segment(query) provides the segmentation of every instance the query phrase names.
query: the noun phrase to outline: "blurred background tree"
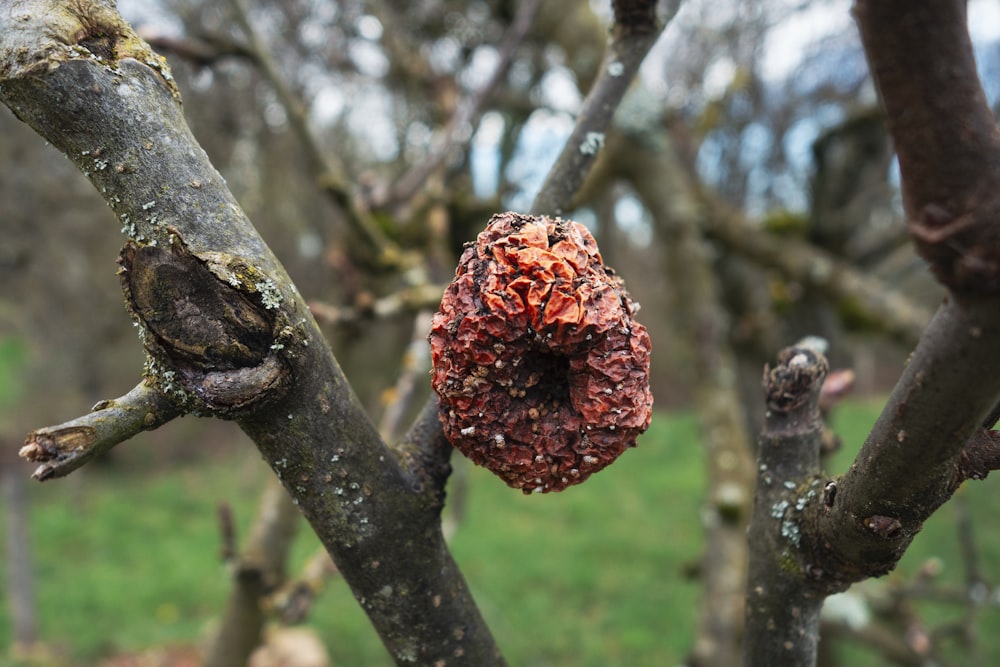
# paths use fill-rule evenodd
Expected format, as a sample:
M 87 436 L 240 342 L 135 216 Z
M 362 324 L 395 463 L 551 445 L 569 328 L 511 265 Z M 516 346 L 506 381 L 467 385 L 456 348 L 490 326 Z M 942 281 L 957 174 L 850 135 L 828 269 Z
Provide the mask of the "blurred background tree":
M 376 419 L 391 409 L 382 429 L 392 436 L 427 398 L 428 382 L 398 384 L 400 368 L 415 364 L 411 342 L 425 336 L 426 313 L 437 305 L 423 288 L 447 283 L 463 243 L 473 240 L 493 211 L 528 209 L 568 134 L 601 63 L 611 14 L 606 2 L 298 1 L 210 3 L 194 0 L 121 0 L 122 13 L 171 63 L 192 129 L 254 223 L 309 300 L 354 388 Z M 747 454 L 761 421 L 760 368 L 779 348 L 809 333 L 828 339 L 833 366 L 853 369 L 862 396 L 888 389 L 941 292 L 909 245 L 899 201 L 897 170 L 847 2 L 687 1 L 668 25 L 619 110 L 597 164 L 566 215 L 587 224 L 643 309 L 639 316 L 654 340 L 653 392 L 660 410 L 699 408 L 709 461 L 705 509 L 709 531 L 719 524 L 741 532 L 726 513 L 746 502 Z M 128 388 L 143 358 L 121 306 L 114 262 L 122 240 L 104 204 L 71 164 L 6 112 L 0 115 L 0 163 L 8 165 L 0 185 L 0 343 L 17 350 L 1 381 L 19 391 L 2 405 L 5 461 L 25 432 Z M 151 447 L 112 453 L 105 464 L 162 468 L 203 456 L 245 457 L 238 430 L 214 421 L 187 420 L 142 438 Z M 692 662 L 724 665 L 726 643 L 738 640 L 740 589 L 721 583 L 736 625 L 712 630 L 708 611 L 690 645 Z M 838 292 L 826 262 L 839 262 L 906 297 L 906 312 L 875 308 L 859 294 Z M 998 16 L 989 2 L 969 3 L 987 93 L 996 98 Z M 742 547 L 709 541 L 705 562 L 692 568 L 705 583 L 741 567 Z M 821 254 L 806 270 L 784 264 L 765 250 L 768 243 L 794 243 Z M 936 646 L 902 635 L 898 664 L 935 654 Z M 424 257 L 419 271 L 382 253 L 387 246 Z M 723 422 L 731 429 L 713 450 L 711 430 Z M 905 603 L 896 601 L 889 623 L 903 623 Z M 732 548 L 731 560 L 712 561 L 717 549 Z M 729 455 L 742 459 L 738 466 L 717 466 Z M 705 396 L 731 398 L 723 408 Z M 81 486 L 87 470 L 65 483 Z

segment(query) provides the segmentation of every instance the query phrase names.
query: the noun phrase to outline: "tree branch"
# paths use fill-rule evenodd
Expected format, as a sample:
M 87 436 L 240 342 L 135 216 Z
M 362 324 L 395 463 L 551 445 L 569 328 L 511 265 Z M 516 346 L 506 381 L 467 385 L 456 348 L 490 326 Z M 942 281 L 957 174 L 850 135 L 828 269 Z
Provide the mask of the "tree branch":
M 326 551 L 320 548 L 310 556 L 297 577 L 286 583 L 282 588 L 271 596 L 270 604 L 282 623 L 289 625 L 301 623 L 307 619 L 316 600 L 325 589 L 327 583 L 340 573 Z
M 222 667 L 246 664 L 252 652 L 263 640 L 264 627 L 267 619 L 265 604 L 266 598 L 284 583 L 289 552 L 294 542 L 294 537 L 301 520 L 298 510 L 278 481 L 272 477 L 262 497 L 251 532 L 241 554 L 233 560 L 232 585 L 223 615 L 207 646 L 203 667 Z
M 374 260 L 385 266 L 396 266 L 403 260 L 403 251 L 383 233 L 372 216 L 351 187 L 342 164 L 322 149 L 319 141 L 309 124 L 306 106 L 287 83 L 250 20 L 243 0 L 228 0 L 234 16 L 248 43 L 248 49 L 262 74 L 274 90 L 289 119 L 289 123 L 304 152 L 318 184 L 337 208 L 341 210 L 348 224 L 358 237 L 374 254 Z
M 0 97 L 19 117 L 74 161 L 114 209 L 130 239 L 123 254 L 123 284 L 148 354 L 147 382 L 169 397 L 179 409 L 234 419 L 255 443 L 325 545 L 397 663 L 497 665 L 505 664 L 442 537 L 439 519 L 443 474 L 414 475 L 382 442 L 328 348 L 305 303 L 278 261 L 257 233 L 183 122 L 177 90 L 164 60 L 149 50 L 106 0 L 65 3 L 52 0 L 0 4 Z
M 997 460 L 995 440 L 978 436 L 978 425 L 993 406 L 1000 391 L 1000 353 L 995 342 L 1000 334 L 996 300 L 977 300 L 964 309 L 952 298 L 940 307 L 850 470 L 838 484 L 836 500 L 820 518 L 819 528 L 837 564 L 821 568 L 844 583 L 886 573 L 891 570 L 925 520 L 948 499 L 964 478 L 985 476 L 984 465 Z
M 825 594 L 811 586 L 812 568 L 802 548 L 803 534 L 800 523 L 804 511 L 816 504 L 823 490 L 818 475 L 823 432 L 818 402 L 822 384 L 828 370 L 827 362 L 821 354 L 805 347 L 793 347 L 780 352 L 778 367 L 765 369 L 764 384 L 767 400 L 767 417 L 758 447 L 758 473 L 754 505 L 749 531 L 751 535 L 745 634 L 742 667 L 781 665 L 792 667 L 812 667 L 816 660 L 820 612 Z
M 310 309 L 315 317 L 324 324 L 333 326 L 353 324 L 371 318 L 375 319 L 396 317 L 428 309 L 436 309 L 447 286 L 429 283 L 422 283 L 412 286 L 404 287 L 392 293 L 374 300 L 367 299 L 362 303 L 352 306 L 337 306 L 322 302 L 310 302 Z
M 188 61 L 198 67 L 209 67 L 226 58 L 240 58 L 256 63 L 256 55 L 244 45 L 221 34 L 206 34 L 194 37 L 173 37 L 165 34 L 161 34 L 152 29 L 140 30 L 138 34 L 154 48 L 161 52 L 172 53 L 179 57 Z
M 1000 397 L 1000 264 L 1000 227 L 996 222 L 1000 207 L 997 184 L 1000 180 L 1000 136 L 979 85 L 962 0 L 939 0 L 916 3 L 882 0 L 857 2 L 854 9 L 873 74 L 876 78 L 899 155 L 906 211 L 917 247 L 951 292 L 926 329 L 903 374 L 850 470 L 837 484 L 836 496 L 819 516 L 817 528 L 822 546 L 816 556 L 821 577 L 832 587 L 890 571 L 925 521 L 948 498 L 965 478 L 983 476 L 997 461 L 996 440 L 978 432 Z
M 940 281 L 958 291 L 996 291 L 1000 286 L 1000 227 L 996 223 L 1000 209 L 997 185 L 1000 180 L 1000 133 L 981 87 L 967 25 L 965 0 L 927 0 L 916 3 L 903 0 L 857 0 L 854 11 L 871 70 L 879 91 L 900 164 L 904 206 L 917 249 L 930 263 Z
M 675 153 L 654 137 L 664 131 L 658 114 L 642 116 L 633 129 L 643 128 L 641 134 L 618 131 L 610 134 L 607 149 L 587 186 L 592 187 L 601 180 L 601 189 L 611 188 L 611 179 L 627 179 L 652 215 L 658 240 L 663 246 L 682 334 L 691 352 L 693 394 L 707 466 L 707 499 L 703 510 L 705 545 L 700 567 L 702 590 L 699 619 L 688 664 L 698 667 L 737 664 L 743 632 L 747 545 L 746 532 L 752 500 L 753 465 L 751 439 L 738 384 L 738 369 L 729 340 L 729 326 L 719 296 L 720 288 L 711 263 L 711 253 L 699 227 L 700 219 L 692 213 L 698 208 L 682 167 L 677 163 Z
M 680 1 L 669 2 L 666 16 L 658 21 L 655 10 L 656 3 L 648 0 L 615 2 L 616 21 L 609 46 L 601 64 L 598 77 L 584 100 L 573 130 L 556 162 L 550 171 L 531 207 L 532 213 L 557 216 L 566 212 L 602 148 L 614 114 L 646 55 L 656 41 L 664 26 L 673 18 L 680 6 Z
M 750 511 L 753 473 L 751 438 L 739 393 L 737 365 L 720 299 L 718 282 L 695 220 L 689 216 L 661 220 L 662 211 L 654 214 L 666 232 L 664 238 L 677 286 L 675 298 L 687 341 L 693 351 L 695 405 L 697 409 L 700 435 L 706 452 L 708 485 L 706 506 L 703 511 L 706 540 L 702 562 L 702 598 L 697 637 L 693 644 L 691 664 L 705 667 L 716 665 L 734 665 L 739 658 L 744 619 L 744 585 L 747 563 L 747 528 Z
M 703 208 L 702 215 L 704 228 L 708 234 L 734 252 L 744 256 L 762 266 L 776 270 L 786 279 L 795 281 L 815 290 L 832 301 L 834 305 L 862 315 L 874 328 L 883 331 L 895 340 L 910 346 L 917 343 L 933 313 L 877 277 L 862 272 L 827 252 L 807 242 L 789 238 L 779 238 L 746 222 L 738 212 L 733 211 L 706 193 L 700 197 Z
M 487 101 L 508 72 L 514 55 L 530 29 L 541 4 L 541 0 L 524 0 L 520 4 L 513 22 L 498 49 L 499 59 L 489 79 L 460 105 L 449 121 L 439 141 L 433 146 L 430 154 L 421 162 L 415 165 L 392 186 L 387 198 L 388 202 L 399 203 L 408 201 L 433 172 L 443 163 L 457 143 L 467 141 L 472 135 L 472 126 Z M 375 206 L 384 206 L 386 202 L 375 202 Z
M 89 414 L 59 425 L 39 429 L 29 434 L 19 453 L 21 457 L 29 461 L 42 463 L 31 476 L 35 479 L 42 481 L 66 476 L 92 459 L 145 430 L 152 430 L 179 416 L 180 412 L 164 394 L 143 381 L 124 396 L 98 403 Z
M 419 387 L 423 386 L 430 368 L 430 352 L 426 336 L 432 325 L 432 313 L 429 308 L 417 312 L 413 322 L 411 340 L 404 354 L 396 384 L 391 390 L 391 399 L 387 403 L 379 423 L 379 431 L 387 442 L 391 442 L 395 440 L 400 431 L 404 416 L 410 407 Z

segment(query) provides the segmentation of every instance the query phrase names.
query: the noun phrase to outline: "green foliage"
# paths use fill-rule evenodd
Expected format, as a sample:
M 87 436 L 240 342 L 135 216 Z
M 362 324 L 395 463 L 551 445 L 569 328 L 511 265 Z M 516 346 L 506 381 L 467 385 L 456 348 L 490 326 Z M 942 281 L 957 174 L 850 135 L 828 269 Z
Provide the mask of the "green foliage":
M 699 601 L 699 583 L 687 577 L 700 556 L 703 541 L 699 516 L 704 485 L 704 464 L 692 417 L 658 414 L 637 448 L 580 486 L 558 494 L 524 496 L 507 488 L 486 471 L 467 466 L 469 490 L 462 521 L 452 542 L 454 554 L 510 663 L 519 666 L 680 665 L 691 645 Z M 231 503 L 244 538 L 252 520 L 267 471 L 250 450 L 241 450 L 238 460 L 204 460 L 162 472 L 90 467 L 79 477 L 32 487 L 32 532 L 38 578 L 42 638 L 78 665 L 94 665 L 101 656 L 166 644 L 197 643 L 205 638 L 228 592 L 228 572 L 219 559 L 220 542 L 215 510 L 219 502 Z M 328 644 L 335 665 L 391 666 L 376 635 L 343 582 L 335 579 L 318 601 L 311 622 Z M 889 581 L 907 581 L 931 556 L 941 558 L 943 583 L 962 583 L 953 509 L 946 505 L 927 525 Z M 844 469 L 877 414 L 877 404 L 853 404 L 839 409 L 836 421 L 847 445 L 831 466 L 836 473 Z M 986 526 L 1000 505 L 988 482 L 972 483 L 963 491 L 980 526 Z M 1000 535 L 983 529 L 976 534 L 984 567 L 1000 561 Z M 1000 643 L 985 631 L 985 624 L 998 622 L 995 608 L 981 618 L 986 664 L 1000 664 Z M 920 603 L 920 612 L 937 621 L 958 616 L 961 608 Z M 314 536 L 303 530 L 293 558 L 300 566 L 317 546 Z M 9 644 L 8 608 L 0 604 L 0 648 Z M 866 652 L 856 664 L 881 664 Z

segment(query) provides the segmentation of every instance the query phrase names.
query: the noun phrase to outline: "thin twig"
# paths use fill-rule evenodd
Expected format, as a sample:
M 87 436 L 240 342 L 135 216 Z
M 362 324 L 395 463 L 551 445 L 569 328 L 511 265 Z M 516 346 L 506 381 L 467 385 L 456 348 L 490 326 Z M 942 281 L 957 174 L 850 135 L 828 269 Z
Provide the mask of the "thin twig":
M 386 443 L 395 441 L 402 420 L 413 399 L 421 380 L 426 381 L 426 374 L 430 367 L 430 357 L 427 336 L 431 326 L 431 311 L 425 310 L 418 313 L 413 324 L 411 341 L 404 355 L 400 373 L 392 392 L 392 399 L 386 406 L 379 424 L 379 431 Z
M 153 430 L 180 415 L 179 411 L 167 397 L 143 381 L 121 398 L 99 402 L 91 413 L 59 425 L 42 428 L 30 433 L 19 453 L 21 457 L 29 461 L 42 463 L 31 476 L 40 481 L 66 476 L 92 459 L 144 430 Z
M 396 265 L 404 260 L 404 252 L 382 232 L 351 186 L 346 175 L 347 170 L 341 162 L 322 149 L 320 142 L 309 124 L 306 106 L 288 84 L 251 21 L 243 0 L 229 0 L 236 21 L 248 42 L 248 48 L 263 75 L 274 90 L 280 103 L 285 111 L 290 125 L 306 155 L 309 164 L 321 189 L 342 212 L 350 227 L 375 255 L 379 262 L 386 265 Z
M 656 41 L 663 28 L 676 13 L 680 5 L 678 1 L 671 3 L 666 17 L 657 24 L 654 14 L 645 13 L 639 14 L 649 20 L 644 24 L 622 23 L 622 18 L 618 15 L 610 45 L 601 64 L 598 77 L 582 104 L 575 127 L 531 206 L 531 211 L 536 214 L 561 215 L 567 211 L 604 145 L 606 134 L 616 111 L 647 53 Z M 617 12 L 623 4 L 627 9 L 631 4 L 646 5 L 650 3 L 634 3 L 618 2 L 615 7 Z M 625 11 L 629 18 L 635 18 Z
M 409 200 L 433 172 L 437 170 L 456 146 L 471 139 L 472 127 L 486 102 L 491 96 L 508 72 L 515 53 L 529 31 L 541 5 L 541 0 L 523 0 L 513 22 L 498 49 L 499 59 L 494 71 L 486 82 L 460 105 L 450 119 L 444 131 L 425 160 L 415 165 L 397 181 L 391 190 L 388 198 L 390 203 L 401 203 Z M 377 207 L 387 202 L 376 202 Z
M 310 310 L 317 319 L 327 325 L 338 326 L 353 324 L 368 319 L 384 319 L 428 309 L 437 309 L 446 286 L 431 284 L 420 284 L 399 290 L 382 298 L 377 299 L 366 305 L 346 306 L 338 306 L 316 301 L 309 303 Z

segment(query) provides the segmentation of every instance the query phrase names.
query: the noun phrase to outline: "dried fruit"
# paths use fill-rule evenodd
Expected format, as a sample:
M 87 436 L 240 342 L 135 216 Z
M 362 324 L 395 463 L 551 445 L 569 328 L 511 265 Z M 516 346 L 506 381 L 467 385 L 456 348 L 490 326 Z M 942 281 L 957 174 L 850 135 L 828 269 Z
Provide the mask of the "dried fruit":
M 646 329 L 632 319 L 633 304 L 620 278 L 603 263 L 594 238 L 582 224 L 571 221 L 506 213 L 494 216 L 474 244 L 466 246 L 454 278 L 445 293 L 431 329 L 432 385 L 440 398 L 439 414 L 447 440 L 475 463 L 490 469 L 512 487 L 525 491 L 557 491 L 580 482 L 613 462 L 650 424 L 652 399 L 648 384 L 651 343 Z

